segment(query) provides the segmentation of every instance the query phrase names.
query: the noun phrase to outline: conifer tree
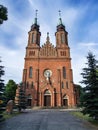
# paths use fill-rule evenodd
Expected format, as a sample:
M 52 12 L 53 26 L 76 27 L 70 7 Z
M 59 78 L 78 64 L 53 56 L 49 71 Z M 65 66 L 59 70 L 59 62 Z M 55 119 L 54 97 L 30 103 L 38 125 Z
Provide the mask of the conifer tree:
M 83 68 L 83 73 L 80 74 L 83 76 L 83 79 L 81 83 L 85 84 L 83 97 L 82 97 L 83 113 L 84 114 L 90 114 L 88 115 L 96 120 L 98 120 L 98 69 L 97 62 L 94 55 L 90 52 L 89 51 L 87 58 L 87 64 L 86 62 L 87 67 L 85 68 Z
M 25 90 L 24 92 L 23 88 L 21 84 L 19 87 L 19 92 L 18 101 L 18 105 L 17 105 L 20 112 L 22 109 L 26 109 L 27 102 L 26 101 Z
M 4 79 L 3 81 L 2 77 L 4 74 L 4 69 L 3 71 L 4 67 L 5 66 L 0 65 L 0 119 L 1 121 L 3 117 L 2 114 L 4 107 Z M 1 64 L 1 59 L 0 62 Z

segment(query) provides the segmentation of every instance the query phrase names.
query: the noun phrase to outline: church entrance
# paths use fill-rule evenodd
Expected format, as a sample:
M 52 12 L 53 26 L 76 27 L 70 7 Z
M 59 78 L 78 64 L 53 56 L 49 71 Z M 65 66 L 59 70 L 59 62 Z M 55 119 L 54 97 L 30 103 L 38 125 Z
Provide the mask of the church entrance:
M 46 90 L 44 94 L 44 106 L 51 106 L 51 94 L 49 90 Z
M 31 99 L 28 99 L 27 102 L 27 106 L 31 106 Z
M 64 94 L 63 101 L 63 106 L 68 107 L 68 97 L 65 95 Z
M 30 94 L 27 96 L 27 106 L 31 107 L 32 103 L 31 105 L 32 99 L 32 98 Z
M 68 100 L 67 99 L 63 99 L 63 106 L 68 106 Z
M 51 106 L 51 96 L 49 95 L 45 95 L 44 98 L 44 106 Z

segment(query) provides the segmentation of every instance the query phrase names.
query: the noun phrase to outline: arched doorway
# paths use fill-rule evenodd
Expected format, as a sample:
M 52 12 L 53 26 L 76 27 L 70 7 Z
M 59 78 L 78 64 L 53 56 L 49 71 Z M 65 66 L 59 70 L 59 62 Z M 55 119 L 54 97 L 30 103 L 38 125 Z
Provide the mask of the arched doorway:
M 66 95 L 64 95 L 63 98 L 63 106 L 69 107 L 68 106 L 68 99 Z
M 27 99 L 27 106 L 31 106 L 32 104 L 31 105 L 32 98 L 30 94 L 28 94 Z
M 44 93 L 44 106 L 51 106 L 51 92 L 48 90 L 47 89 Z

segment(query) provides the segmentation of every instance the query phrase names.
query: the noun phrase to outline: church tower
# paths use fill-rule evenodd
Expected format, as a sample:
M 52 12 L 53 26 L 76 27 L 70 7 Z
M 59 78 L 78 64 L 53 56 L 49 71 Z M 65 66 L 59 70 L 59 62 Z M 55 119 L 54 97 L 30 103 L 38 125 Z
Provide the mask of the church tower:
M 37 9 L 36 11 L 36 16 L 34 20 L 34 23 L 31 27 L 31 29 L 28 34 L 29 34 L 28 42 L 28 46 L 30 46 L 35 47 L 33 46 L 38 47 L 40 46 L 40 39 L 41 33 L 39 31 L 39 26 L 37 22 Z
M 75 106 L 74 97 L 74 88 L 72 72 L 71 66 L 70 49 L 68 45 L 68 41 L 67 37 L 68 34 L 63 23 L 62 24 L 61 13 L 59 10 L 59 23 L 56 28 L 57 28 L 55 35 L 56 41 L 56 46 L 52 45 L 52 43 L 50 41 L 49 33 L 47 33 L 46 42 L 41 48 L 40 43 L 40 38 L 41 34 L 39 29 L 40 27 L 37 22 L 37 10 L 36 12 L 36 16 L 34 22 L 34 23 L 31 27 L 31 29 L 28 34 L 29 35 L 28 39 L 28 43 L 26 49 L 25 61 L 24 65 L 23 76 L 23 86 L 25 90 L 27 97 L 28 106 L 32 106 L 31 107 L 35 106 L 39 106 L 46 107 L 44 106 L 55 107 L 59 107 L 63 106 L 67 108 L 67 107 L 71 107 Z
M 65 29 L 65 27 L 62 22 L 60 11 L 59 12 L 59 22 L 57 26 L 57 32 L 55 33 L 56 37 L 56 44 L 57 48 L 59 48 L 63 46 L 67 46 L 68 45 L 67 36 L 68 33 L 67 32 Z

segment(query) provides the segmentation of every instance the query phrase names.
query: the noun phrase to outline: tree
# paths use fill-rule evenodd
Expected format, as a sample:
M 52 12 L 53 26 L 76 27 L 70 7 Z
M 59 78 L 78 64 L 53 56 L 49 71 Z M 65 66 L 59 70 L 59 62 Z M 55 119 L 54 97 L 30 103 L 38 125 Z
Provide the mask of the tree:
M 19 110 L 20 113 L 21 111 L 21 109 L 26 109 L 27 102 L 26 99 L 25 92 L 22 87 L 22 85 L 20 85 L 18 89 L 18 97 L 17 95 L 18 102 L 17 106 Z
M 76 103 L 77 107 L 80 107 L 81 105 L 81 98 L 83 94 L 83 89 L 80 85 L 76 84 L 74 84 L 75 98 L 76 96 Z
M 4 74 L 4 69 L 3 71 L 4 67 L 5 66 L 0 65 L 0 119 L 1 121 L 3 117 L 2 114 L 4 107 L 3 109 L 4 105 L 4 95 L 3 97 L 4 91 L 4 79 L 3 81 L 2 77 Z M 2 62 L 0 59 L 0 64 Z
M 16 85 L 15 81 L 11 80 L 10 79 L 6 85 L 5 93 L 7 100 L 7 101 L 12 100 L 16 99 L 15 98 L 16 91 L 17 87 L 17 83 Z
M 87 67 L 85 68 L 83 68 L 83 73 L 80 74 L 83 76 L 83 79 L 81 83 L 85 84 L 84 91 L 84 93 L 82 97 L 82 104 L 84 109 L 83 110 L 83 114 L 89 114 L 89 116 L 95 118 L 93 119 L 98 120 L 98 71 L 97 71 L 98 69 L 97 62 L 94 55 L 90 52 L 89 51 L 87 58 L 88 62 L 86 63 Z
M 8 19 L 7 12 L 8 14 L 7 8 L 2 5 L 0 5 L 0 24 L 3 24 L 3 21 L 6 21 Z

